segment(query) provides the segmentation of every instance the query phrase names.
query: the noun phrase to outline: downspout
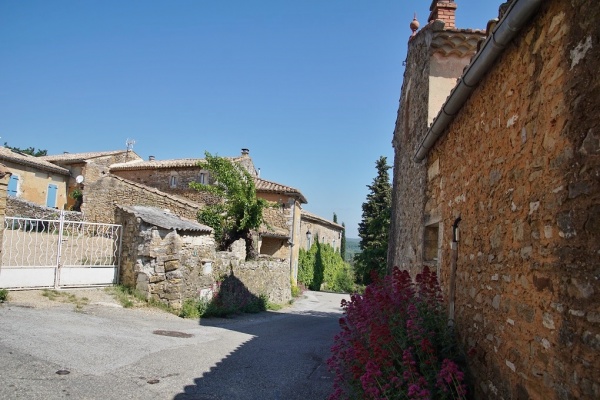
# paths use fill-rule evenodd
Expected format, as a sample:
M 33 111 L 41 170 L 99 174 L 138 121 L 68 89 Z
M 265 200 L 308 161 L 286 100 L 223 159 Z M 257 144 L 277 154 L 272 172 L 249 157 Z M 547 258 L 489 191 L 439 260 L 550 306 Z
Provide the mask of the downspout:
M 414 162 L 421 162 L 457 114 L 481 80 L 492 67 L 497 58 L 501 55 L 506 47 L 535 13 L 543 0 L 515 0 L 505 15 L 485 41 L 481 49 L 475 56 L 451 93 L 421 142 L 414 156 Z
M 450 263 L 451 263 L 449 295 L 449 301 L 448 324 L 449 328 L 454 326 L 455 307 L 455 297 L 456 275 L 458 255 L 458 245 L 459 235 L 458 226 L 461 220 L 460 215 L 454 222 L 452 226 L 451 258 Z

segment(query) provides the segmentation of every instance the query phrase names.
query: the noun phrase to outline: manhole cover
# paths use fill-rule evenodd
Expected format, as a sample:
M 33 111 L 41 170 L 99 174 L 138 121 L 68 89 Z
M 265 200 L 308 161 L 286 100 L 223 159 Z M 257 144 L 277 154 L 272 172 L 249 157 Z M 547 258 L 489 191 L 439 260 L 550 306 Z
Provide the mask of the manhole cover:
M 60 370 L 56 371 L 56 374 L 61 375 L 66 375 L 70 374 L 70 371 L 68 370 Z
M 154 332 L 153 330 L 153 334 L 165 336 L 183 338 L 189 338 L 194 336 L 191 334 L 186 333 L 177 331 L 159 330 L 155 330 Z

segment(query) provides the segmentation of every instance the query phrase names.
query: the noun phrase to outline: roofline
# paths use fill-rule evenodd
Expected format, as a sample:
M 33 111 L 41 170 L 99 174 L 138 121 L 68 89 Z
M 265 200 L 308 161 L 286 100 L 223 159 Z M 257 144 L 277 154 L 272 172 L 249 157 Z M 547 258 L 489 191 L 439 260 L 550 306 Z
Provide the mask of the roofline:
M 273 189 L 272 190 L 266 189 L 262 189 L 256 188 L 256 192 L 269 193 L 273 193 L 282 194 L 286 196 L 298 198 L 302 204 L 307 204 L 308 202 L 307 200 L 301 192 L 301 191 L 295 188 L 272 181 L 268 180 L 258 177 L 254 177 L 255 181 L 262 181 L 286 187 L 288 189 L 292 189 L 296 191 L 283 190 L 279 190 Z
M 427 155 L 429 151 L 442 136 L 449 125 L 454 119 L 485 75 L 494 67 L 494 63 L 511 41 L 537 11 L 543 0 L 515 0 L 506 13 L 487 38 L 481 49 L 474 57 L 443 105 L 418 147 L 414 157 L 414 162 L 421 162 Z
M 40 169 L 49 172 L 51 172 L 66 176 L 70 176 L 70 170 L 54 165 L 47 161 L 45 161 L 52 165 L 46 165 L 27 160 L 28 159 L 23 159 L 16 157 L 12 158 L 12 157 L 0 154 L 0 160 L 2 160 L 26 166 Z
M 314 222 L 319 222 L 325 224 L 343 231 L 345 227 L 332 221 L 328 220 L 304 210 L 302 210 L 301 215 L 301 220 L 310 220 Z

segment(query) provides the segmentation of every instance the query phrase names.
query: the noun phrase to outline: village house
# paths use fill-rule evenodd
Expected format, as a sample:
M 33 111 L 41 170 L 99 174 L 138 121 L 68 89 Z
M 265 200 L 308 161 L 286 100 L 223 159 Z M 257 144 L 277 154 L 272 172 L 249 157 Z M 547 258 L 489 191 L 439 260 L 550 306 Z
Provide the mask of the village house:
M 456 4 L 451 0 L 432 2 L 429 22 L 418 32 L 418 22 L 413 23 L 393 143 L 395 151 L 392 219 L 388 258 L 389 265 L 407 269 L 414 275 L 426 264 L 437 270 L 449 311 L 449 318 L 465 351 L 470 351 L 468 362 L 475 384 L 475 397 L 488 399 L 529 398 L 567 399 L 600 397 L 600 301 L 597 294 L 600 290 L 600 131 L 600 82 L 597 65 L 600 61 L 600 8 L 595 0 L 513 0 L 501 6 L 498 20 L 489 21 L 486 32 L 454 28 Z
M 63 209 L 67 203 L 67 192 L 66 188 L 70 177 L 70 173 L 68 169 L 53 164 L 42 159 L 4 147 L 0 147 L 0 159 L 4 164 L 11 175 L 8 182 L 7 190 L 8 196 L 21 199 L 38 205 L 53 208 Z
M 260 254 L 278 258 L 290 260 L 290 268 L 294 281 L 297 276 L 297 266 L 300 247 L 299 243 L 301 206 L 308 201 L 298 189 L 260 178 L 247 149 L 242 149 L 241 156 L 228 158 L 233 162 L 245 168 L 254 179 L 258 197 L 266 200 L 272 205 L 264 210 L 265 222 L 258 233 L 257 246 Z M 219 200 L 208 194 L 190 188 L 190 183 L 194 182 L 207 184 L 211 182 L 209 172 L 201 167 L 204 159 L 194 158 L 159 160 L 152 156 L 147 160 L 137 160 L 110 165 L 110 174 L 132 183 L 157 189 L 163 193 L 185 199 L 198 205 L 198 208 Z
M 322 244 L 328 244 L 336 251 L 340 250 L 342 234 L 345 228 L 341 225 L 323 218 L 317 215 L 302 209 L 301 216 L 301 232 L 305 232 L 305 234 L 300 236 L 300 247 L 306 250 L 310 249 L 313 243 L 318 240 Z
M 122 150 L 76 153 L 70 153 L 66 152 L 62 154 L 37 157 L 41 160 L 61 167 L 69 171 L 70 177 L 67 183 L 66 192 L 69 196 L 67 196 L 67 208 L 72 207 L 76 201 L 71 195 L 74 190 L 78 190 L 85 194 L 84 189 L 86 185 L 94 182 L 109 172 L 108 168 L 111 164 L 141 159 L 136 153 L 129 149 L 127 150 Z

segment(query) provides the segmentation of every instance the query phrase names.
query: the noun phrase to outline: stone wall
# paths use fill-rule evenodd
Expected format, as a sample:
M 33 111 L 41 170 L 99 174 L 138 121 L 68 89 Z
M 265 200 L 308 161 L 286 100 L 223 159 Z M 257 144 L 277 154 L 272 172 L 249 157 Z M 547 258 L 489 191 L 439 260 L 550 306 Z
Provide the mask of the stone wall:
M 299 239 L 301 248 L 306 249 L 310 248 L 306 232 L 311 231 L 311 246 L 318 239 L 320 244 L 326 244 L 331 246 L 336 250 L 340 251 L 341 241 L 341 237 L 343 229 L 342 226 L 327 220 L 315 216 L 311 214 L 308 216 L 304 211 L 301 219 Z
M 441 243 L 442 285 L 448 295 L 451 226 L 455 218 L 461 216 L 456 288 L 456 328 L 465 350 L 474 349 L 475 355 L 469 358 L 470 368 L 476 379 L 476 398 L 497 399 L 519 398 L 554 399 L 600 398 L 600 308 L 598 272 L 600 268 L 600 113 L 600 82 L 597 72 L 600 50 L 597 22 L 600 18 L 600 10 L 595 0 L 562 1 L 554 0 L 543 3 L 532 24 L 518 35 L 469 99 L 449 128 L 447 134 L 428 156 L 427 215 L 440 215 L 444 239 Z
M 106 223 L 115 223 L 115 215 L 116 205 L 140 205 L 168 209 L 175 214 L 188 219 L 194 220 L 201 205 L 179 197 L 167 194 L 153 188 L 123 179 L 113 175 L 107 175 L 86 186 L 82 210 L 85 215 L 86 221 Z
M 5 201 L 6 207 L 6 216 L 11 217 L 19 217 L 39 219 L 58 219 L 60 215 L 60 210 L 43 206 L 18 198 L 8 196 Z M 66 220 L 71 221 L 84 221 L 84 216 L 81 212 L 63 211 Z
M 84 165 L 78 164 L 70 164 L 55 162 L 71 170 L 73 167 L 72 176 L 78 176 L 74 174 L 77 171 L 81 171 L 85 178 L 85 185 L 93 183 L 109 174 L 111 165 L 113 164 L 126 162 L 141 159 L 138 155 L 133 152 L 123 152 L 115 154 L 109 155 L 94 158 L 86 159 Z
M 193 182 L 200 182 L 200 174 L 204 174 L 207 184 L 209 177 L 209 172 L 198 167 L 177 167 L 173 168 L 140 169 L 130 170 L 113 170 L 113 174 L 128 180 L 161 190 L 163 192 L 178 196 L 200 204 L 214 204 L 221 200 L 219 198 L 211 194 L 190 189 L 189 184 Z
M 116 208 L 117 221 L 123 225 L 123 233 L 120 281 L 124 285 L 138 289 L 151 298 L 169 305 L 174 308 L 180 308 L 185 299 L 210 296 L 215 287 L 216 282 L 226 276 L 232 275 L 239 279 L 250 292 L 257 296 L 264 294 L 273 302 L 286 304 L 291 298 L 289 262 L 285 260 L 267 258 L 249 262 L 245 262 L 245 246 L 242 239 L 234 244 L 230 252 L 215 252 L 215 244 L 212 235 L 197 233 L 179 233 L 149 225 L 124 210 Z
M 426 132 L 428 116 L 429 70 L 430 51 L 428 44 L 431 40 L 432 31 L 420 31 L 409 43 L 405 70 L 397 119 L 392 142 L 395 154 L 393 169 L 394 173 L 393 180 L 391 223 L 388 248 L 388 265 L 401 267 L 410 270 L 420 266 L 422 247 L 420 239 L 423 235 L 424 186 L 414 183 L 426 181 L 426 166 L 422 164 L 415 164 L 412 160 L 414 150 Z
M 415 151 L 454 85 L 475 52 L 477 43 L 484 36 L 484 32 L 473 30 L 449 29 L 439 20 L 428 24 L 409 41 L 407 57 L 399 108 L 394 132 L 393 145 L 395 151 L 394 164 L 391 223 L 388 248 L 388 267 L 397 266 L 411 271 L 413 276 L 420 271 L 424 261 L 423 239 L 425 235 L 425 226 L 439 223 L 438 216 L 425 214 L 425 184 L 427 177 L 427 166 L 423 163 L 414 163 L 413 159 Z
M 245 255 L 245 245 L 241 239 L 237 244 L 242 247 L 243 251 L 237 254 L 230 252 L 218 252 L 216 255 L 215 267 L 219 274 L 224 275 L 232 275 L 241 281 L 250 292 L 256 296 L 266 295 L 270 301 L 279 304 L 283 304 L 288 303 L 291 299 L 290 265 L 288 259 L 283 259 L 261 256 L 257 261 L 244 261 Z

